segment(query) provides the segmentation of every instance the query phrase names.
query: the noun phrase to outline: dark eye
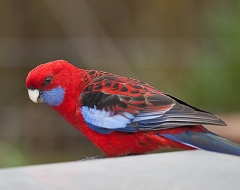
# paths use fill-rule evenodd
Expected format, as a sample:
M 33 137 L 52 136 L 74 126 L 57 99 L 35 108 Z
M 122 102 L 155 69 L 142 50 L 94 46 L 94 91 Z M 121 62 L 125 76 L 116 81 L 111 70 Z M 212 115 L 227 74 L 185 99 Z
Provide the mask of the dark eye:
M 44 81 L 43 85 L 46 85 L 51 83 L 52 78 L 51 77 L 47 77 Z

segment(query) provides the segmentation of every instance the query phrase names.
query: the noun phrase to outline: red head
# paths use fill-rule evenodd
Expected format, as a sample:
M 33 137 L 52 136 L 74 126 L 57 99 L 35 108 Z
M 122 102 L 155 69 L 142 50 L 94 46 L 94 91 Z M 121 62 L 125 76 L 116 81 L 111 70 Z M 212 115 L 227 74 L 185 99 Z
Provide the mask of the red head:
M 74 101 L 72 99 L 77 99 L 85 85 L 84 79 L 86 74 L 85 71 L 74 66 L 64 60 L 58 60 L 50 62 L 38 66 L 29 72 L 26 81 L 26 86 L 28 89 L 28 93 L 31 100 L 36 103 L 43 102 L 47 104 L 56 109 L 64 104 L 68 104 Z

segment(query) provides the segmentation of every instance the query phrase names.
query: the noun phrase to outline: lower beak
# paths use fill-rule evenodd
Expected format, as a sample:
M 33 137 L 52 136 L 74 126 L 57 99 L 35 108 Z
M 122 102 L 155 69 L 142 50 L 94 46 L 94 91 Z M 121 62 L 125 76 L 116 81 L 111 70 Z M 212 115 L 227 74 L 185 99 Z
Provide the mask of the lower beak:
M 40 91 L 37 89 L 31 90 L 33 89 L 28 89 L 28 93 L 29 97 L 34 103 L 38 103 L 42 102 L 42 99 L 40 97 Z

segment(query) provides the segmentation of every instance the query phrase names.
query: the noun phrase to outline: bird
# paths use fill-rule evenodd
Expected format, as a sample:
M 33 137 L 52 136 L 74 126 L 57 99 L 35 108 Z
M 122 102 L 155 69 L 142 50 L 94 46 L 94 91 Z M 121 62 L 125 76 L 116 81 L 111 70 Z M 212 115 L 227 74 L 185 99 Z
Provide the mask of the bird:
M 209 131 L 202 125 L 215 125 L 224 126 L 227 124 L 217 116 L 209 112 L 193 106 L 169 94 L 162 92 L 146 83 L 136 79 L 125 77 L 102 71 L 94 70 L 87 70 L 77 67 L 65 60 L 55 60 L 46 63 L 40 64 L 29 72 L 26 79 L 26 87 L 28 91 L 29 98 L 35 103 L 43 103 L 49 106 L 56 111 L 67 121 L 74 127 L 85 135 L 91 142 L 105 153 L 105 157 L 114 157 L 144 154 L 155 151 L 167 149 L 196 150 L 204 150 L 235 155 L 240 156 L 240 145 L 236 143 Z

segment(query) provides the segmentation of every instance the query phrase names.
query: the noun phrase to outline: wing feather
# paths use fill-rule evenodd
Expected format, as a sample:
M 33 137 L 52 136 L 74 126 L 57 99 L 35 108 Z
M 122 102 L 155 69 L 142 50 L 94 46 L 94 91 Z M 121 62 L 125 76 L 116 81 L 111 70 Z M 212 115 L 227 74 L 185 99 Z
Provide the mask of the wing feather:
M 110 133 L 114 131 L 131 132 L 153 130 L 158 130 L 199 124 L 222 125 L 226 125 L 220 118 L 213 114 L 197 108 L 190 105 L 170 95 L 161 92 L 145 83 L 138 80 L 121 77 L 104 72 L 98 73 L 91 71 L 93 81 L 80 96 L 81 110 L 85 120 L 89 125 L 89 127 L 100 133 Z

